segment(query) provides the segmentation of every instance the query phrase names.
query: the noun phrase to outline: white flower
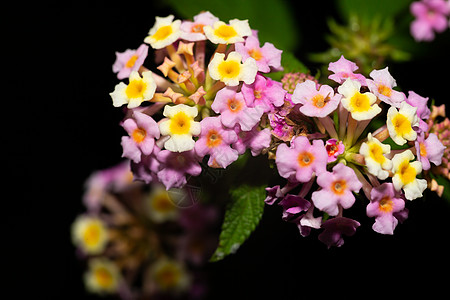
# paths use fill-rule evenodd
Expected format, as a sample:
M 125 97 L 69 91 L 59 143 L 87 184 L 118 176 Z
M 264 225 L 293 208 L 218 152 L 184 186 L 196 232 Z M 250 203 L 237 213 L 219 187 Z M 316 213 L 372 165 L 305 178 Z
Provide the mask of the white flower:
M 360 91 L 361 85 L 357 80 L 348 79 L 338 88 L 338 92 L 344 96 L 341 101 L 343 106 L 349 111 L 354 119 L 358 121 L 371 119 L 381 112 L 381 108 L 376 104 L 377 97 L 372 93 L 368 92 L 361 94 Z
M 151 277 L 154 281 L 159 289 L 163 291 L 179 292 L 184 291 L 188 288 L 191 282 L 191 279 L 182 264 L 176 261 L 163 258 L 154 263 L 150 269 Z
M 180 31 L 181 20 L 177 20 L 173 21 L 174 17 L 173 15 L 170 15 L 166 17 L 156 17 L 156 21 L 153 27 L 150 29 L 149 34 L 144 40 L 144 42 L 149 44 L 155 49 L 160 49 L 172 44 L 181 36 L 181 29 Z
M 160 223 L 169 220 L 174 220 L 178 216 L 179 210 L 176 205 L 175 200 L 172 196 L 177 195 L 176 193 L 172 193 L 166 190 L 163 185 L 154 185 L 150 193 L 146 199 L 147 215 L 148 213 L 149 218 L 158 223 Z
M 392 162 L 393 166 L 392 171 L 394 174 L 392 181 L 395 188 L 398 191 L 403 188 L 405 195 L 406 199 L 411 200 L 421 197 L 423 192 L 427 187 L 427 183 L 425 179 L 417 179 L 416 176 L 418 174 L 422 171 L 422 165 L 419 161 L 409 162 L 415 158 L 413 154 L 410 150 L 407 150 L 402 153 L 397 154 L 392 158 Z
M 167 135 L 171 137 L 164 143 L 164 147 L 168 150 L 174 152 L 181 152 L 188 151 L 194 148 L 195 142 L 192 138 L 193 134 L 195 136 L 199 135 L 201 131 L 201 127 L 199 122 L 194 121 L 194 119 L 197 115 L 198 111 L 196 107 L 188 106 L 184 104 L 177 104 L 179 105 L 172 106 L 166 105 L 164 109 L 163 115 L 169 118 L 168 120 L 164 121 L 159 124 L 161 135 Z
M 231 44 L 239 42 L 245 42 L 243 37 L 252 35 L 250 27 L 247 20 L 232 19 L 229 25 L 221 21 L 218 21 L 213 24 L 213 26 L 205 26 L 203 29 L 205 35 L 212 43 L 219 44 Z
M 78 216 L 74 223 L 72 225 L 72 240 L 75 245 L 79 247 L 87 254 L 98 254 L 102 252 L 105 248 L 105 246 L 108 241 L 108 233 L 106 225 L 104 224 L 102 220 L 96 217 L 81 215 L 83 216 Z
M 242 56 L 236 52 L 230 52 L 225 60 L 225 54 L 220 53 L 216 53 L 210 63 L 208 67 L 209 73 L 212 79 L 223 81 L 227 86 L 237 86 L 241 80 L 247 84 L 251 84 L 254 82 L 258 68 L 256 62 L 253 58 L 247 58 L 245 62 L 241 63 Z
M 392 162 L 383 155 L 390 153 L 390 145 L 385 144 L 381 143 L 378 139 L 374 138 L 370 132 L 367 137 L 368 141 L 363 143 L 360 148 L 360 154 L 364 155 L 365 158 L 365 162 L 369 172 L 377 177 L 382 180 L 386 179 L 390 173 L 388 172 L 392 167 Z
M 113 101 L 113 105 L 116 107 L 119 107 L 126 103 L 128 108 L 135 108 L 141 105 L 142 101 L 150 100 L 152 99 L 156 90 L 156 84 L 152 75 L 152 71 L 147 71 L 142 73 L 142 79 L 137 71 L 133 71 L 130 75 L 128 85 L 122 82 L 116 85 L 114 91 L 110 95 Z
M 89 261 L 89 268 L 87 273 L 85 274 L 84 279 L 87 290 L 91 292 L 100 294 L 111 293 L 116 292 L 121 278 L 120 272 L 117 266 L 113 262 L 108 260 L 104 258 L 95 258 Z
M 387 115 L 387 126 L 389 134 L 393 141 L 399 145 L 403 145 L 408 141 L 414 141 L 417 137 L 417 133 L 413 130 L 412 126 L 419 126 L 419 119 L 416 114 L 417 108 L 412 106 L 405 102 L 402 102 L 399 111 L 393 106 L 389 108 Z

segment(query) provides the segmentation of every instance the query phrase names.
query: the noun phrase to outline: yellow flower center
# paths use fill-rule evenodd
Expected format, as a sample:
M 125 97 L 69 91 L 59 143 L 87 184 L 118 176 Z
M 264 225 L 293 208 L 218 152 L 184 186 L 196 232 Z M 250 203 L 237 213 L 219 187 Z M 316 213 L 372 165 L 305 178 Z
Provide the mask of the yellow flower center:
M 400 165 L 398 169 L 398 173 L 400 176 L 400 178 L 404 185 L 411 183 L 416 177 L 416 171 L 410 164 L 408 160 L 404 160 Z
M 138 58 L 138 56 L 137 55 L 133 55 L 127 62 L 125 65 L 125 67 L 130 68 L 134 66 L 136 61 Z
M 129 83 L 125 91 L 126 95 L 129 99 L 138 98 L 143 98 L 143 95 L 146 89 L 147 85 L 143 80 L 137 79 L 139 80 L 134 80 Z
M 357 92 L 351 97 L 350 102 L 350 106 L 354 112 L 364 112 L 369 111 L 371 107 L 370 104 L 370 100 L 368 96 L 360 93 L 361 92 Z
M 88 225 L 83 234 L 83 239 L 84 243 L 88 246 L 93 246 L 97 245 L 100 239 L 101 233 L 101 229 L 99 224 L 96 223 Z
M 134 141 L 139 144 L 140 143 L 144 140 L 146 136 L 146 132 L 145 130 L 141 128 L 138 128 L 133 131 L 132 135 L 131 135 Z
M 402 136 L 410 132 L 412 129 L 410 121 L 403 115 L 399 113 L 392 118 L 392 123 L 394 127 L 397 134 L 401 136 Z
M 424 143 L 419 143 L 420 151 L 420 156 L 425 157 L 427 156 L 427 151 L 426 147 Z
M 214 30 L 214 34 L 219 37 L 225 40 L 227 40 L 238 35 L 236 31 L 233 27 L 229 25 L 223 24 Z
M 222 78 L 234 78 L 238 76 L 240 72 L 241 67 L 239 62 L 233 60 L 231 61 L 224 61 L 219 64 L 218 69 L 219 73 Z
M 381 164 L 383 164 L 386 159 L 383 155 L 383 151 L 381 146 L 375 143 L 371 143 L 369 147 L 369 151 L 370 157 L 378 163 Z
M 94 275 L 95 279 L 100 287 L 104 288 L 108 288 L 112 286 L 113 282 L 113 277 L 110 271 L 107 269 L 103 267 L 99 267 L 94 271 Z
M 318 108 L 323 108 L 325 105 L 327 100 L 329 100 L 328 96 L 325 100 L 325 98 L 324 96 L 320 94 L 316 94 L 312 99 L 312 104 Z
M 171 120 L 170 126 L 170 130 L 172 134 L 187 134 L 190 132 L 191 118 L 185 113 L 181 111 L 176 114 Z
M 382 84 L 379 84 L 378 87 L 378 92 L 383 95 L 387 97 L 390 97 L 392 93 L 392 89 Z
M 169 265 L 166 265 L 156 272 L 156 280 L 160 286 L 164 289 L 165 289 L 176 286 L 180 279 L 180 272 L 175 266 L 167 264 Z
M 227 103 L 228 107 L 229 108 L 231 112 L 236 113 L 242 110 L 243 106 L 242 102 L 235 98 L 230 98 Z
M 346 186 L 346 181 L 344 180 L 336 180 L 338 181 L 334 181 L 331 186 L 331 190 L 336 194 L 341 195 L 345 192 Z
M 203 24 L 195 24 L 195 25 L 191 27 L 191 32 L 196 33 L 202 33 L 203 35 L 204 31 L 203 29 L 205 25 Z
M 387 213 L 392 211 L 393 209 L 393 202 L 389 196 L 386 196 L 382 198 L 379 203 L 379 210 L 382 212 Z
M 152 208 L 156 211 L 160 212 L 161 213 L 168 213 L 172 211 L 176 208 L 170 197 L 166 191 L 163 191 L 154 196 L 152 203 Z
M 301 152 L 298 156 L 297 160 L 300 166 L 303 167 L 309 166 L 309 165 L 313 163 L 315 158 L 314 157 L 310 152 Z
M 155 34 L 152 35 L 152 38 L 158 41 L 166 39 L 171 33 L 172 35 L 173 30 L 171 25 L 165 25 L 167 26 L 163 26 L 158 29 Z
M 206 144 L 209 148 L 213 148 L 218 146 L 222 143 L 222 139 L 221 135 L 215 130 L 213 129 L 211 130 L 210 130 L 206 136 Z
M 248 54 L 257 61 L 261 60 L 263 57 L 263 56 L 260 50 L 255 48 L 248 50 Z

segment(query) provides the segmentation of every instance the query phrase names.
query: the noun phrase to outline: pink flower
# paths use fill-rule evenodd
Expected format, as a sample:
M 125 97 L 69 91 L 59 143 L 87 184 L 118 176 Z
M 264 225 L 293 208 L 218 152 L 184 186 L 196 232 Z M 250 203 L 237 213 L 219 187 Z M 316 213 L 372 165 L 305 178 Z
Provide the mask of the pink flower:
M 285 116 L 283 116 L 278 113 L 270 113 L 268 114 L 270 125 L 273 129 L 271 132 L 274 136 L 283 141 L 290 141 L 294 135 L 294 127 L 290 125 L 287 124 Z
M 242 55 L 242 60 L 244 61 L 250 57 L 254 58 L 258 67 L 258 71 L 265 73 L 270 72 L 270 67 L 279 70 L 281 67 L 281 57 L 282 51 L 275 48 L 272 43 L 266 42 L 261 48 L 259 45 L 259 41 L 257 35 L 257 31 L 253 31 L 253 35 L 247 37 L 245 43 L 236 43 L 235 45 L 236 51 Z
M 226 168 L 230 164 L 238 159 L 238 152 L 230 147 L 231 144 L 237 141 L 237 135 L 234 130 L 223 127 L 220 115 L 219 117 L 206 117 L 200 122 L 201 128 L 201 134 L 195 145 L 195 152 L 201 157 L 209 154 L 210 156 L 208 163 L 209 166 L 214 167 Z
M 356 232 L 356 228 L 360 226 L 360 223 L 355 220 L 343 217 L 335 217 L 337 218 L 330 219 L 324 222 L 321 227 L 325 229 L 318 237 L 319 240 L 327 245 L 328 249 L 332 246 L 341 247 L 344 243 L 342 235 L 351 236 Z
M 237 150 L 239 155 L 243 154 L 247 150 L 245 149 L 250 149 L 253 156 L 259 155 L 263 149 L 270 146 L 271 138 L 271 133 L 269 127 L 262 130 L 258 130 L 258 125 L 257 125 L 251 129 L 253 130 L 247 131 L 243 131 L 239 130 L 238 126 L 235 127 L 235 131 L 238 136 L 237 142 L 233 143 L 233 148 Z
M 366 86 L 366 79 L 363 75 L 352 73 L 358 69 L 358 67 L 355 63 L 345 59 L 342 54 L 338 61 L 329 63 L 328 70 L 334 72 L 334 74 L 330 75 L 328 78 L 340 84 L 346 81 L 345 80 L 349 78 L 358 81 L 362 86 Z
M 333 90 L 330 86 L 326 85 L 321 85 L 319 90 L 317 90 L 316 83 L 310 80 L 305 81 L 297 85 L 291 98 L 293 103 L 297 104 L 301 103 L 300 111 L 305 115 L 311 117 L 318 117 L 322 118 L 325 117 L 336 109 L 342 96 L 339 94 L 335 95 Z
M 241 92 L 237 93 L 235 87 L 226 87 L 217 92 L 213 103 L 211 107 L 216 113 L 220 113 L 222 124 L 227 127 L 232 128 L 238 123 L 242 131 L 249 131 L 259 122 L 263 113 L 263 109 L 260 107 L 254 107 L 252 108 L 248 107 Z
M 426 122 L 423 120 L 427 120 L 430 116 L 431 112 L 427 105 L 427 103 L 429 99 L 428 97 L 423 97 L 412 91 L 408 91 L 408 97 L 405 101 L 412 106 L 417 108 L 417 109 L 416 113 L 419 118 L 419 128 L 422 132 L 426 132 L 428 130 L 428 126 Z
M 180 27 L 182 40 L 183 39 L 194 42 L 195 41 L 207 40 L 204 34 L 203 27 L 208 25 L 211 26 L 216 22 L 220 20 L 208 11 L 199 14 L 193 17 L 194 21 L 183 21 Z
M 160 182 L 164 184 L 167 190 L 173 187 L 181 187 L 187 183 L 186 174 L 194 176 L 200 175 L 202 169 L 198 162 L 198 158 L 193 150 L 186 151 L 182 152 L 174 152 L 167 150 L 162 150 L 157 154 L 157 158 L 161 163 L 162 166 L 160 171 L 158 171 L 157 176 Z
M 423 170 L 429 170 L 431 166 L 430 162 L 434 163 L 437 166 L 441 164 L 442 160 L 446 147 L 440 142 L 438 138 L 434 133 L 430 133 L 426 141 L 424 138 L 424 133 L 418 135 L 416 142 L 415 140 L 415 145 L 417 156 L 417 160 L 421 162 Z
M 132 50 L 128 49 L 122 53 L 116 52 L 116 60 L 113 65 L 113 72 L 117 73 L 117 78 L 120 79 L 128 78 L 132 71 L 138 71 L 147 56 L 148 52 L 148 45 L 143 44 L 136 50 Z
M 155 143 L 155 138 L 161 137 L 157 123 L 153 119 L 153 118 L 145 114 L 135 111 L 133 114 L 133 118 L 129 118 L 124 121 L 122 125 L 129 135 L 122 137 L 122 141 L 123 153 L 122 157 L 126 157 L 132 160 L 136 163 L 139 163 L 141 159 L 141 155 L 149 155 L 152 153 Z
M 327 163 L 333 162 L 337 160 L 337 157 L 343 153 L 344 153 L 345 149 L 345 147 L 341 141 L 338 142 L 336 139 L 330 139 L 326 141 L 325 146 L 326 150 L 328 154 L 328 158 Z
M 162 150 L 156 145 L 155 145 L 151 154 L 149 155 L 142 155 L 141 160 L 138 164 L 130 160 L 130 166 L 133 173 L 133 180 L 142 181 L 148 184 L 156 180 L 157 182 L 157 174 L 160 170 L 161 164 L 157 159 L 157 155 Z
M 433 40 L 435 36 L 433 31 L 439 32 L 443 32 L 447 28 L 448 24 L 446 17 L 450 11 L 447 4 L 444 0 L 423 0 L 421 1 L 413 2 L 410 7 L 411 12 L 416 18 L 411 24 L 410 28 L 411 34 L 416 41 L 429 41 Z
M 392 183 L 384 183 L 377 187 L 374 187 L 371 191 L 371 202 L 367 205 L 366 212 L 369 217 L 376 217 L 375 223 L 372 227 L 374 231 L 383 234 L 388 234 L 392 235 L 395 228 L 398 223 L 398 219 L 393 215 L 403 210 L 405 206 L 405 201 L 400 197 L 400 193 L 396 192 Z
M 282 219 L 286 221 L 303 211 L 307 211 L 310 207 L 311 203 L 302 197 L 296 195 L 288 194 L 277 204 L 283 207 L 283 212 Z
M 323 189 L 312 193 L 311 198 L 314 204 L 318 209 L 327 213 L 332 216 L 336 216 L 339 211 L 339 205 L 345 209 L 349 208 L 354 204 L 355 198 L 352 192 L 357 192 L 362 188 L 362 184 L 358 179 L 354 171 L 350 168 L 341 163 L 334 166 L 332 172 L 323 172 L 318 174 L 317 181 L 318 185 Z
M 274 106 L 278 107 L 284 105 L 284 97 L 287 92 L 282 88 L 282 84 L 260 75 L 256 75 L 254 83 L 250 84 L 243 84 L 241 91 L 244 96 L 247 106 L 252 107 L 261 106 L 264 110 L 264 112 L 268 112 L 272 110 Z
M 292 180 L 296 180 L 300 182 L 308 182 L 311 178 L 314 171 L 316 175 L 326 172 L 326 167 L 328 156 L 322 140 L 314 140 L 312 146 L 306 136 L 299 136 L 291 142 L 291 147 L 289 147 L 283 143 L 278 146 L 276 154 L 276 162 L 279 174 L 283 177 Z
M 397 86 L 394 78 L 390 74 L 387 66 L 385 69 L 379 70 L 374 70 L 369 74 L 373 80 L 367 79 L 367 85 L 370 91 L 382 101 L 388 104 L 399 108 L 401 103 L 407 98 L 404 93 L 393 90 L 393 87 Z

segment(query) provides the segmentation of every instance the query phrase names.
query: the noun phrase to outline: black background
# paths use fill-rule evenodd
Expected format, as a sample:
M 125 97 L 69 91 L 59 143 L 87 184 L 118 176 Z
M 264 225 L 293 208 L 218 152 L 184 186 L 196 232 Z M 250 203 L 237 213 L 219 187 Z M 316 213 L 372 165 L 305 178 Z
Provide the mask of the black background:
M 75 250 L 70 241 L 70 225 L 76 216 L 84 210 L 81 201 L 84 181 L 92 171 L 108 167 L 120 161 L 121 151 L 120 141 L 123 131 L 118 124 L 123 115 L 120 109 L 114 108 L 108 95 L 118 82 L 111 69 L 117 51 L 138 47 L 153 24 L 155 16 L 166 16 L 174 12 L 165 5 L 149 1 L 144 3 L 125 2 L 120 5 L 108 3 L 83 5 L 79 3 L 28 7 L 26 13 L 19 13 L 10 27 L 26 24 L 23 28 L 14 28 L 13 41 L 6 47 L 5 70 L 16 70 L 2 86 L 12 93 L 3 99 L 5 141 L 4 146 L 3 169 L 7 178 L 2 199 L 2 266 L 7 278 L 2 284 L 7 294 L 11 292 L 19 299 L 27 294 L 48 299 L 75 299 L 96 298 L 85 293 L 82 281 L 83 266 L 75 257 Z M 364 206 L 356 203 L 353 211 L 362 225 L 354 237 L 346 238 L 344 247 L 327 250 L 314 233 L 308 238 L 300 237 L 294 225 L 282 222 L 280 207 L 266 207 L 261 224 L 237 253 L 220 262 L 208 265 L 211 299 L 247 298 L 254 299 L 264 296 L 279 299 L 298 298 L 311 293 L 317 296 L 393 294 L 403 295 L 420 291 L 439 294 L 448 283 L 449 261 L 449 204 L 430 193 L 426 199 L 407 203 L 410 213 L 408 220 L 397 228 L 394 236 L 378 235 L 371 230 L 372 221 L 363 215 Z M 435 98 L 439 104 L 449 101 L 449 30 L 430 45 L 430 55 L 408 63 L 390 65 L 390 70 L 403 90 L 413 90 L 421 95 Z M 320 0 L 303 5 L 304 12 L 297 19 L 297 26 L 315 30 L 302 30 L 303 39 L 296 55 L 306 62 L 306 53 L 325 50 L 327 46 L 322 37 L 327 30 L 326 17 L 336 15 L 334 7 L 324 5 Z

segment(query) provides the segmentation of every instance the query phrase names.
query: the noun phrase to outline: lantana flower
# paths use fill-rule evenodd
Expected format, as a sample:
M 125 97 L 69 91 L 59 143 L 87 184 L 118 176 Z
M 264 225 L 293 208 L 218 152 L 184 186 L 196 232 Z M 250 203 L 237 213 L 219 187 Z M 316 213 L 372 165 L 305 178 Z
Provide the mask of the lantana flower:
M 175 220 L 179 214 L 179 210 L 171 196 L 171 195 L 176 193 L 170 193 L 165 189 L 163 185 L 154 185 L 152 189 L 145 199 L 145 203 L 147 208 L 147 214 L 151 220 L 157 223 L 160 223 L 171 220 Z
M 446 16 L 450 13 L 450 9 L 447 1 L 441 0 L 425 0 L 421 1 L 417 1 L 412 3 L 410 7 L 411 13 L 417 18 L 411 23 L 410 30 L 412 35 L 416 41 L 429 41 L 433 40 L 435 36 L 434 31 L 439 32 L 443 32 L 449 25 Z
M 269 128 L 265 128 L 261 130 L 258 129 L 258 124 L 249 131 L 243 131 L 238 128 L 238 126 L 235 127 L 235 131 L 238 136 L 238 140 L 232 144 L 233 148 L 237 150 L 239 155 L 243 154 L 247 150 L 245 149 L 250 149 L 252 155 L 255 156 L 259 155 L 264 148 L 269 148 L 271 141 L 271 133 Z
M 184 186 L 187 182 L 186 175 L 199 176 L 202 170 L 202 169 L 198 161 L 198 158 L 194 150 L 192 150 L 181 152 L 174 152 L 167 150 L 162 150 L 157 154 L 157 158 L 161 164 L 160 171 L 158 171 L 157 176 L 159 181 L 164 184 L 167 190 L 173 187 L 178 188 Z
M 181 31 L 181 38 L 185 40 L 192 41 L 199 41 L 207 39 L 204 33 L 203 28 L 206 26 L 212 26 L 216 22 L 220 20 L 208 11 L 199 14 L 193 17 L 193 22 L 187 20 L 182 22 L 180 27 Z
M 263 108 L 259 107 L 254 107 L 252 108 L 248 107 L 241 92 L 237 93 L 235 88 L 227 87 L 218 92 L 211 107 L 216 113 L 220 113 L 222 122 L 226 127 L 233 128 L 238 123 L 242 131 L 250 131 L 256 124 L 260 122 L 263 112 Z
M 433 133 L 429 133 L 427 140 L 424 137 L 423 133 L 418 136 L 418 137 L 415 143 L 416 150 L 417 156 L 417 160 L 421 162 L 423 170 L 429 170 L 431 166 L 430 161 L 436 165 L 440 165 L 446 148 L 440 141 L 437 136 Z
M 304 115 L 312 117 L 317 117 L 322 118 L 328 115 L 332 112 L 339 106 L 340 100 L 342 96 L 338 94 L 335 95 L 333 90 L 330 86 L 326 85 L 321 85 L 318 91 L 315 81 L 307 80 L 306 81 L 297 85 L 292 96 L 292 102 L 296 104 L 300 103 L 303 104 L 300 108 L 300 110 Z
M 276 161 L 278 172 L 282 177 L 300 182 L 308 182 L 314 173 L 317 175 L 326 171 L 326 167 L 328 156 L 322 140 L 313 140 L 312 146 L 306 136 L 297 136 L 291 143 L 291 147 L 289 147 L 285 144 L 280 144 L 277 149 L 276 156 Z
M 357 221 L 349 218 L 343 217 L 337 217 L 326 221 L 320 226 L 325 229 L 320 235 L 319 233 L 318 239 L 322 242 L 327 245 L 328 249 L 332 246 L 341 247 L 344 243 L 343 235 L 348 236 L 352 236 L 355 234 L 356 230 L 361 224 Z
M 325 146 L 326 150 L 328 154 L 328 159 L 327 161 L 328 163 L 336 161 L 339 155 L 343 154 L 345 150 L 345 146 L 344 146 L 342 141 L 338 141 L 335 139 L 330 139 L 326 141 Z
M 205 118 L 200 122 L 201 126 L 201 134 L 195 145 L 195 150 L 198 155 L 202 157 L 209 154 L 210 156 L 208 163 L 209 166 L 214 167 L 226 168 L 230 164 L 238 159 L 238 152 L 230 147 L 231 144 L 237 141 L 237 136 L 234 130 L 223 127 L 220 116 L 218 117 L 209 117 Z
M 417 179 L 416 176 L 422 172 L 422 165 L 419 161 L 409 162 L 415 158 L 413 154 L 410 150 L 406 150 L 403 152 L 395 155 L 392 159 L 393 166 L 392 171 L 394 174 L 392 181 L 394 186 L 397 191 L 404 190 L 406 199 L 411 200 L 421 197 L 423 192 L 427 187 L 427 183 L 425 179 Z
M 317 181 L 318 185 L 323 189 L 313 192 L 311 198 L 314 204 L 318 209 L 327 213 L 332 216 L 336 216 L 339 211 L 339 206 L 341 206 L 345 209 L 349 208 L 354 204 L 355 198 L 352 192 L 358 192 L 363 186 L 351 168 L 346 166 L 342 163 L 339 163 L 333 167 L 332 172 L 323 172 L 318 174 Z
M 229 21 L 229 25 L 222 21 L 217 21 L 211 26 L 208 25 L 203 28 L 205 35 L 212 43 L 219 44 L 232 44 L 244 41 L 244 37 L 253 35 L 247 20 L 242 20 L 234 19 Z
M 137 111 L 133 111 L 133 118 L 129 118 L 124 121 L 122 125 L 129 135 L 122 137 L 123 157 L 127 157 L 137 163 L 141 161 L 141 155 L 149 155 L 152 153 L 155 143 L 155 137 L 157 140 L 160 136 L 159 127 L 152 117 Z
M 393 184 L 386 182 L 379 186 L 375 187 L 371 190 L 371 200 L 366 209 L 367 215 L 369 217 L 376 217 L 375 222 L 372 227 L 374 231 L 383 234 L 393 234 L 394 230 L 398 223 L 398 219 L 393 215 L 403 210 L 405 206 L 405 201 L 401 198 L 400 193 L 395 190 Z
M 426 132 L 428 130 L 428 126 L 426 122 L 423 120 L 427 120 L 430 116 L 431 112 L 427 105 L 429 98 L 427 97 L 423 97 L 419 95 L 413 91 L 409 91 L 408 94 L 408 98 L 407 96 L 406 102 L 412 106 L 417 108 L 417 109 L 416 113 L 419 119 L 419 128 L 422 132 Z
M 88 271 L 85 275 L 84 280 L 88 291 L 99 294 L 105 294 L 112 293 L 116 292 L 119 286 L 121 279 L 121 275 L 119 269 L 115 263 L 105 258 L 94 258 L 89 261 L 88 266 L 89 267 Z
M 406 98 L 403 92 L 394 91 L 393 87 L 396 87 L 396 82 L 394 78 L 390 74 L 387 67 L 381 70 L 374 70 L 370 73 L 370 77 L 374 80 L 367 79 L 367 84 L 371 92 L 376 96 L 382 101 L 388 104 L 392 105 L 399 108 L 401 104 Z
M 334 73 L 329 76 L 328 78 L 340 84 L 344 83 L 348 78 L 358 81 L 362 86 L 366 86 L 366 79 L 363 75 L 353 73 L 359 68 L 355 63 L 347 60 L 342 54 L 338 61 L 334 62 L 330 62 L 329 65 L 328 70 Z
M 381 143 L 378 139 L 374 138 L 371 133 L 368 133 L 367 142 L 363 142 L 360 148 L 359 153 L 363 155 L 365 159 L 365 163 L 368 169 L 368 172 L 376 176 L 382 180 L 386 179 L 389 175 L 389 171 L 392 167 L 392 162 L 384 155 L 390 153 L 390 145 Z
M 121 80 L 122 79 L 129 77 L 132 71 L 138 71 L 147 56 L 148 52 L 148 46 L 142 43 L 137 50 L 133 50 L 129 49 L 122 53 L 116 52 L 116 60 L 113 66 L 113 72 L 117 73 L 117 78 Z
M 259 41 L 256 30 L 255 32 L 254 30 L 252 35 L 247 37 L 244 43 L 236 43 L 235 46 L 236 51 L 241 54 L 243 61 L 250 57 L 255 59 L 256 63 L 258 67 L 258 71 L 265 73 L 270 72 L 271 68 L 278 70 L 281 68 L 281 57 L 282 51 L 277 49 L 272 43 L 266 42 L 261 48 L 259 45 Z
M 154 263 L 154 264 L 150 270 L 150 277 L 156 284 L 156 288 L 162 291 L 179 292 L 186 290 L 190 286 L 191 279 L 187 272 L 182 264 L 172 259 L 162 258 Z
M 72 237 L 73 243 L 79 247 L 87 254 L 91 255 L 100 253 L 104 250 L 106 245 L 108 241 L 108 230 L 105 223 L 99 218 L 94 216 L 81 215 L 77 217 L 72 226 Z
M 342 105 L 350 112 L 353 119 L 359 121 L 371 119 L 373 118 L 381 112 L 381 108 L 376 104 L 377 97 L 373 94 L 369 92 L 360 93 L 361 84 L 357 81 L 351 79 L 347 79 L 342 85 L 338 87 L 338 92 L 344 96 L 341 101 Z
M 179 105 L 172 106 L 166 105 L 162 114 L 170 119 L 164 121 L 159 124 L 160 133 L 164 136 L 171 136 L 164 144 L 164 147 L 168 150 L 174 152 L 181 152 L 190 150 L 194 148 L 195 142 L 192 138 L 193 135 L 196 136 L 200 134 L 201 128 L 199 122 L 194 121 L 194 119 L 197 115 L 198 111 L 196 107 L 188 106 L 184 104 L 177 104 Z
M 127 108 L 135 108 L 141 105 L 142 101 L 147 101 L 152 99 L 156 90 L 156 84 L 151 71 L 147 71 L 143 72 L 141 77 L 137 71 L 131 71 L 129 78 L 129 84 L 127 85 L 122 82 L 116 85 L 114 91 L 110 95 L 112 99 L 114 107 L 119 107 L 127 103 Z
M 390 136 L 395 143 L 399 145 L 403 145 L 408 141 L 413 141 L 417 138 L 417 134 L 413 127 L 419 125 L 419 121 L 416 112 L 417 108 L 412 106 L 405 102 L 402 102 L 399 110 L 392 106 L 389 109 L 387 113 L 387 128 Z
M 242 58 L 240 54 L 234 51 L 229 53 L 225 60 L 225 54 L 221 53 L 216 53 L 208 66 L 209 74 L 213 79 L 222 81 L 225 85 L 230 86 L 237 86 L 240 81 L 244 81 L 246 84 L 250 84 L 254 82 L 255 78 L 258 68 L 256 62 L 253 58 L 248 58 L 244 63 L 240 63 Z
M 149 44 L 155 49 L 160 49 L 170 45 L 180 38 L 181 34 L 180 26 L 181 24 L 181 20 L 177 20 L 173 21 L 174 17 L 173 15 L 170 15 L 166 17 L 156 17 L 156 21 L 153 27 L 150 29 L 149 34 L 144 40 L 144 42 Z
M 250 84 L 244 83 L 241 90 L 248 107 L 254 107 L 258 106 L 263 108 L 265 112 L 269 112 L 273 110 L 274 106 L 279 107 L 283 105 L 286 93 L 282 86 L 280 82 L 275 81 L 271 79 L 258 74 L 256 77 L 254 82 Z

